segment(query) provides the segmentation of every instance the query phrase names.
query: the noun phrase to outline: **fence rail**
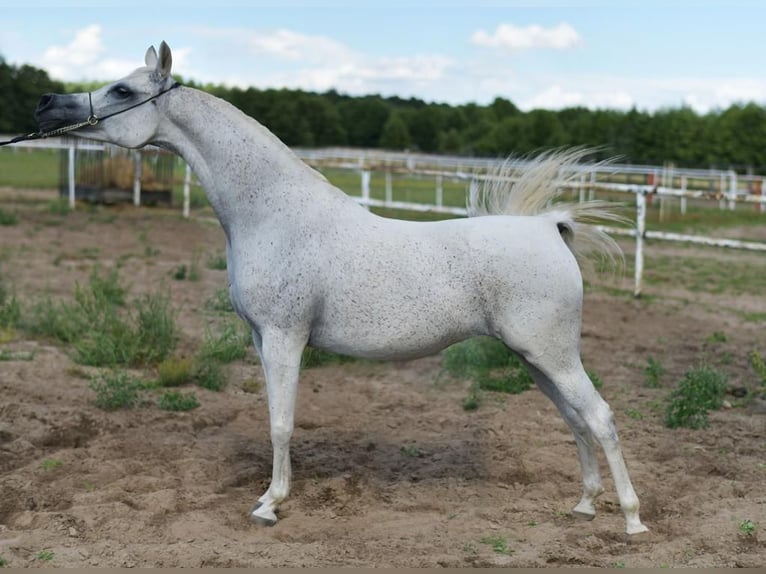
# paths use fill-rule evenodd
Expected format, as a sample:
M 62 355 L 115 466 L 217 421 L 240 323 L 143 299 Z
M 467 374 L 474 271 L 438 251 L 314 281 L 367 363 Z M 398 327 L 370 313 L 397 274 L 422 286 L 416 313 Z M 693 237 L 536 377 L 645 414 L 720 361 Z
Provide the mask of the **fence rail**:
M 612 234 L 634 237 L 636 241 L 634 295 L 641 295 L 644 254 L 644 239 L 683 242 L 709 246 L 760 251 L 766 251 L 766 243 L 647 230 L 645 223 L 647 203 L 658 197 L 661 203 L 661 215 L 665 199 L 675 198 L 680 200 L 681 212 L 686 213 L 686 199 L 719 201 L 719 209 L 736 209 L 738 203 L 752 204 L 766 215 L 766 180 L 763 176 L 739 175 L 731 170 L 678 169 L 671 166 L 639 166 L 610 163 L 570 166 L 563 172 L 561 186 L 579 194 L 579 200 L 593 199 L 596 193 L 633 194 L 636 199 L 636 227 L 632 229 L 601 227 Z M 473 158 L 342 148 L 308 149 L 298 148 L 294 152 L 308 164 L 318 169 L 351 170 L 360 174 L 360 195 L 351 197 L 365 207 L 378 207 L 425 212 L 432 212 L 463 216 L 467 214 L 465 207 L 444 205 L 442 184 L 445 178 L 465 182 L 469 189 L 488 179 L 496 178 L 495 170 L 504 163 L 510 170 L 509 180 L 514 180 L 513 171 L 523 169 L 528 161 Z M 14 144 L 10 147 L 61 149 L 68 157 L 68 193 L 70 209 L 75 207 L 75 155 L 78 150 L 103 150 L 105 145 L 72 138 L 51 138 Z M 434 178 L 434 203 L 394 201 L 392 191 L 392 173 Z M 195 184 L 191 168 L 186 164 L 183 182 L 183 216 L 190 217 L 190 190 Z M 372 170 L 385 172 L 385 199 L 371 198 L 370 185 Z M 136 170 L 134 186 L 134 204 L 141 205 L 140 170 Z

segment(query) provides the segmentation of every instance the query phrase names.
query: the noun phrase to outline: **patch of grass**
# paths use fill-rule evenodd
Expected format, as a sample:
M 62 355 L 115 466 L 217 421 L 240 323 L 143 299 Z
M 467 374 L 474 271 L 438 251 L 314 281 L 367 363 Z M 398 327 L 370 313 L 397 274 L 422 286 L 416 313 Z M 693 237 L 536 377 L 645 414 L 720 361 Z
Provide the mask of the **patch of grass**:
M 48 471 L 53 470 L 62 466 L 63 466 L 63 462 L 57 459 L 46 459 L 41 462 L 41 467 L 44 471 Z
M 529 389 L 533 386 L 533 380 L 519 358 L 500 341 L 490 337 L 476 337 L 451 346 L 443 352 L 443 369 L 452 376 L 470 378 L 473 382 L 463 403 L 464 410 L 476 410 L 481 404 L 483 391 L 517 394 Z
M 416 458 L 422 456 L 422 451 L 414 444 L 411 444 L 400 447 L 400 451 L 404 457 Z
M 591 381 L 593 385 L 597 390 L 601 390 L 603 388 L 604 384 L 602 380 L 594 371 L 586 369 L 586 372 Z
M 726 389 L 727 378 L 726 374 L 706 365 L 702 365 L 686 372 L 682 380 L 670 396 L 665 413 L 665 424 L 670 428 L 685 427 L 695 429 L 708 427 L 708 411 L 720 408 Z
M 301 360 L 301 368 L 305 369 L 318 367 L 326 365 L 338 365 L 350 363 L 358 361 L 357 358 L 311 347 L 306 347 L 303 352 Z
M 707 343 L 715 344 L 724 343 L 728 341 L 728 336 L 724 333 L 720 331 L 715 331 L 705 339 Z
M 218 270 L 227 270 L 227 264 L 226 255 L 218 253 L 209 257 L 206 263 L 207 269 Z
M 184 393 L 177 391 L 165 391 L 158 401 L 158 405 L 161 409 L 171 411 L 188 411 L 198 407 L 200 404 L 194 393 Z
M 161 361 L 157 366 L 157 372 L 158 376 L 157 383 L 160 387 L 169 387 L 178 386 L 193 380 L 194 363 L 190 358 L 169 357 Z
M 634 420 L 641 420 L 643 419 L 643 415 L 639 410 L 635 409 L 627 409 L 625 412 L 628 417 Z
M 59 198 L 51 200 L 47 203 L 47 209 L 48 213 L 58 216 L 67 216 L 70 212 L 69 203 L 67 198 Z
M 141 394 L 144 384 L 141 380 L 130 375 L 124 371 L 118 370 L 116 371 L 104 371 L 90 381 L 89 386 L 96 393 L 95 404 L 105 410 L 129 409 L 137 406 L 141 400 Z
M 0 568 L 4 568 L 8 566 L 9 562 L 4 557 L 0 556 Z
M 753 537 L 757 529 L 757 524 L 750 519 L 746 519 L 738 522 L 738 528 L 741 533 L 747 537 Z
M 53 551 L 46 549 L 41 551 L 37 554 L 36 559 L 45 562 L 49 562 L 53 560 L 55 556 Z
M 32 351 L 10 351 L 3 349 L 0 352 L 0 362 L 5 361 L 30 361 L 34 359 L 35 353 Z
M 229 290 L 225 288 L 220 288 L 214 292 L 211 296 L 206 299 L 204 306 L 206 310 L 214 312 L 220 312 L 233 313 L 234 309 L 230 297 Z
M 247 347 L 250 341 L 248 333 L 244 333 L 238 328 L 239 323 L 230 322 L 225 324 L 218 333 L 214 333 L 210 330 L 206 331 L 205 338 L 198 355 L 202 361 L 213 361 L 221 363 L 229 363 L 245 357 L 247 352 Z
M 73 344 L 76 362 L 88 366 L 144 365 L 153 364 L 162 360 L 170 354 L 176 345 L 178 334 L 169 293 L 157 292 L 144 295 L 133 301 L 130 309 L 126 305 L 126 289 L 121 283 L 116 269 L 102 275 L 95 266 L 87 286 L 76 285 L 74 303 L 56 303 L 48 297 L 33 304 L 30 315 L 23 327 L 31 334 L 51 337 L 60 341 Z
M 228 382 L 221 364 L 217 362 L 208 360 L 209 361 L 198 361 L 195 365 L 193 377 L 195 384 L 203 388 L 214 391 L 222 391 Z
M 200 281 L 201 273 L 199 267 L 199 256 L 196 251 L 192 254 L 192 258 L 188 268 L 186 264 L 182 264 L 173 271 L 171 275 L 173 279 L 178 281 L 187 280 L 194 282 Z
M 19 323 L 21 316 L 21 306 L 15 294 L 10 288 L 6 286 L 3 276 L 0 273 L 0 330 L 13 330 Z
M 15 225 L 18 221 L 17 215 L 13 212 L 6 211 L 0 208 L 0 226 L 8 226 Z
M 766 387 L 766 361 L 763 356 L 758 351 L 754 350 L 749 353 L 748 358 L 751 366 L 755 371 L 760 380 L 760 384 L 762 387 Z
M 646 386 L 652 388 L 661 388 L 661 378 L 666 372 L 665 368 L 659 360 L 657 360 L 650 356 L 647 359 L 647 364 L 643 370 L 645 376 L 644 381 Z
M 491 546 L 492 550 L 497 553 L 507 555 L 511 555 L 514 551 L 508 547 L 507 541 L 503 538 L 499 536 L 488 536 L 483 538 L 479 541 L 482 543 Z

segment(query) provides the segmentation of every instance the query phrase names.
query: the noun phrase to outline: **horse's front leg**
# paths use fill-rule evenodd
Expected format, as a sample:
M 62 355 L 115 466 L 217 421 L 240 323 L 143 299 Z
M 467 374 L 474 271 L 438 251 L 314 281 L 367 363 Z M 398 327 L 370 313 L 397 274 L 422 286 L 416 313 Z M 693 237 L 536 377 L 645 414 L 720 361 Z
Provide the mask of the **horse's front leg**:
M 294 426 L 294 415 L 301 356 L 307 338 L 279 331 L 254 334 L 254 339 L 260 355 L 265 375 L 269 408 L 270 427 L 273 456 L 272 478 L 269 488 L 260 498 L 250 513 L 250 518 L 256 523 L 269 526 L 276 524 L 277 520 L 276 511 L 278 506 L 289 494 L 291 474 L 289 444 Z

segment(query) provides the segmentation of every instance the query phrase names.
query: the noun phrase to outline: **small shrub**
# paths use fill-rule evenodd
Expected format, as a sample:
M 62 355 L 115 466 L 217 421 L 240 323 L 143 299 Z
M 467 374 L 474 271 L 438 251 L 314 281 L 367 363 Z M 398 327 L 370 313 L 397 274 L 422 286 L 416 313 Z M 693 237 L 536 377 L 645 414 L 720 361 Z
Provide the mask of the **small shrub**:
M 195 383 L 199 386 L 214 391 L 221 391 L 228 383 L 221 364 L 215 361 L 209 360 L 203 360 L 196 363 L 193 377 Z
M 16 214 L 12 212 L 8 212 L 0 208 L 0 226 L 9 226 L 14 225 L 18 222 L 18 218 Z
M 44 471 L 48 471 L 53 470 L 62 466 L 63 466 L 63 462 L 57 459 L 46 459 L 41 462 L 41 467 Z
M 204 305 L 208 311 L 217 312 L 235 312 L 230 297 L 229 290 L 225 288 L 217 289 L 205 302 Z
M 443 352 L 443 365 L 445 370 L 453 376 L 472 378 L 473 383 L 463 404 L 464 410 L 475 410 L 481 405 L 481 391 L 501 392 L 513 394 L 518 394 L 532 387 L 534 381 L 517 355 L 508 349 L 502 341 L 488 337 L 478 337 L 453 345 Z
M 755 371 L 760 380 L 760 385 L 766 388 L 766 362 L 761 354 L 758 351 L 752 350 L 748 356 L 750 364 Z
M 21 307 L 19 302 L 14 293 L 9 290 L 4 284 L 2 276 L 0 276 L 0 329 L 12 330 L 19 324 L 21 317 Z
M 130 375 L 124 371 L 109 371 L 101 373 L 90 381 L 89 387 L 96 393 L 95 404 L 105 410 L 129 409 L 138 405 L 141 399 L 142 381 Z
M 157 292 L 143 296 L 134 303 L 136 314 L 136 331 L 133 355 L 128 362 L 134 364 L 151 364 L 164 360 L 174 349 L 178 339 L 178 332 L 175 320 L 175 313 L 172 307 L 170 294 Z
M 600 378 L 595 372 L 590 370 L 585 370 L 592 383 L 595 389 L 599 390 L 603 388 L 603 382 Z
M 193 376 L 193 361 L 187 358 L 169 357 L 158 364 L 157 369 L 158 377 L 157 384 L 162 387 L 169 387 L 181 385 L 192 380 Z
M 728 341 L 728 336 L 724 333 L 720 331 L 714 331 L 711 335 L 707 337 L 706 342 L 713 344 L 717 344 L 724 343 Z
M 41 551 L 37 554 L 36 559 L 45 562 L 49 562 L 53 560 L 55 555 L 53 551 L 49 550 L 46 549 Z
M 182 264 L 173 271 L 172 276 L 173 279 L 178 281 L 185 280 L 187 275 L 187 268 L 185 264 Z
M 657 360 L 650 356 L 647 360 L 647 364 L 643 369 L 645 376 L 645 386 L 652 388 L 661 388 L 661 377 L 666 373 L 664 366 Z
M 400 451 L 404 456 L 412 458 L 422 457 L 422 452 L 417 446 L 413 444 L 409 444 L 401 447 Z
M 188 411 L 198 407 L 200 404 L 193 393 L 183 393 L 176 391 L 167 391 L 160 397 L 158 405 L 161 409 L 171 411 Z
M 757 524 L 752 521 L 748 519 L 744 519 L 738 523 L 738 527 L 740 532 L 747 537 L 752 537 L 755 533 L 757 528 Z
M 509 548 L 505 539 L 499 536 L 489 536 L 481 539 L 480 542 L 491 546 L 494 552 L 507 555 L 511 555 L 514 551 Z
M 216 254 L 207 259 L 207 268 L 214 270 L 225 270 L 227 267 L 227 263 L 226 256 L 222 254 Z
M 54 199 L 48 202 L 47 207 L 50 214 L 61 216 L 67 216 L 70 212 L 69 204 L 67 198 L 57 198 L 59 199 Z
M 8 566 L 9 562 L 4 557 L 0 556 L 0 568 L 4 568 Z
M 249 343 L 249 335 L 242 333 L 238 328 L 238 323 L 227 323 L 216 335 L 208 330 L 205 335 L 205 339 L 202 347 L 199 352 L 199 357 L 204 361 L 210 360 L 222 363 L 228 363 L 245 357 L 247 352 L 247 346 Z
M 725 374 L 708 366 L 704 365 L 687 371 L 675 391 L 671 394 L 665 413 L 665 425 L 671 428 L 686 427 L 694 429 L 704 428 L 708 426 L 708 411 L 720 408 L 726 389 L 727 378 Z

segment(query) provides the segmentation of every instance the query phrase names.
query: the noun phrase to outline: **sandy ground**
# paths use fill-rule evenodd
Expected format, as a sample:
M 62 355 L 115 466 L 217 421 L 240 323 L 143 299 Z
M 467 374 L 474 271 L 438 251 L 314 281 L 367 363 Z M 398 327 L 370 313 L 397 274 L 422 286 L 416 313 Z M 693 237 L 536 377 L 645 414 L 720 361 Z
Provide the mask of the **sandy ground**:
M 627 540 L 611 477 L 601 457 L 607 492 L 599 499 L 596 520 L 579 523 L 568 514 L 580 497 L 580 475 L 573 438 L 552 405 L 537 389 L 513 396 L 489 394 L 479 409 L 469 413 L 460 406 L 470 382 L 447 377 L 438 356 L 406 363 L 357 363 L 308 369 L 303 372 L 293 442 L 293 491 L 275 527 L 263 528 L 248 522 L 247 511 L 269 482 L 271 453 L 263 379 L 254 354 L 227 367 L 231 384 L 221 393 L 193 388 L 202 405 L 189 413 L 165 412 L 154 406 L 110 413 L 95 407 L 87 379 L 64 346 L 18 334 L 0 346 L 6 352 L 34 351 L 33 360 L 0 361 L 0 557 L 11 566 L 453 566 L 763 566 L 766 562 L 766 411 L 761 401 L 726 409 L 712 413 L 709 429 L 671 430 L 662 425 L 664 399 L 686 370 L 704 359 L 728 372 L 733 386 L 757 385 L 746 354 L 766 348 L 765 319 L 753 320 L 752 312 L 766 311 L 764 297 L 644 290 L 650 297 L 636 301 L 612 287 L 630 288 L 628 278 L 586 292 L 582 347 L 585 365 L 604 381 L 602 393 L 615 412 L 624 452 L 651 536 L 638 541 Z M 204 308 L 204 301 L 226 284 L 225 272 L 206 269 L 205 260 L 223 249 L 223 234 L 216 225 L 152 209 L 82 209 L 65 217 L 50 214 L 43 202 L 18 203 L 6 189 L 0 205 L 20 216 L 17 225 L 0 227 L 1 271 L 23 302 L 44 295 L 71 297 L 76 281 L 85 282 L 94 263 L 109 269 L 119 260 L 132 296 L 168 285 L 184 333 L 179 352 L 192 353 L 202 339 L 205 326 L 219 319 Z M 667 368 L 662 389 L 647 388 L 642 371 L 651 355 Z M 200 281 L 173 281 L 170 274 L 181 264 L 189 264 L 196 251 L 202 271 Z M 747 519 L 759 524 L 751 537 L 740 531 L 739 523 Z M 732 252 L 708 250 L 709 256 L 720 258 L 722 273 Z M 726 342 L 711 342 L 713 332 L 726 333 Z M 766 258 L 752 258 L 766 272 Z

